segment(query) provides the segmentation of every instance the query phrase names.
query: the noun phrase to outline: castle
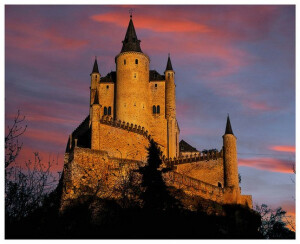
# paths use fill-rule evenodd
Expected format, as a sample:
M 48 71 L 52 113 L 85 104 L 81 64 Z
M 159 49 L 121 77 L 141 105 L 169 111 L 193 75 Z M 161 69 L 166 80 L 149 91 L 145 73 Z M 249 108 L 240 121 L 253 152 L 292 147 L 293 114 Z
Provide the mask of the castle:
M 159 74 L 156 70 L 149 70 L 150 57 L 143 53 L 133 23 L 131 15 L 121 51 L 115 58 L 116 70 L 102 77 L 99 70 L 96 58 L 91 75 L 89 114 L 79 126 L 69 136 L 64 159 L 63 186 L 62 205 L 66 206 L 68 202 L 90 191 L 104 195 L 111 196 L 111 190 L 124 175 L 124 169 L 134 168 L 146 161 L 149 139 L 154 139 L 161 151 L 161 157 L 165 166 L 174 169 L 164 176 L 169 185 L 182 188 L 187 194 L 194 194 L 221 203 L 229 203 L 247 205 L 252 208 L 252 198 L 248 195 L 241 195 L 239 184 L 236 142 L 228 116 L 225 132 L 223 136 L 223 148 L 219 151 L 200 152 L 183 141 L 179 142 L 180 129 L 176 117 L 176 108 L 175 75 L 169 55 L 164 75 Z M 111 187 L 102 187 L 107 184 Z

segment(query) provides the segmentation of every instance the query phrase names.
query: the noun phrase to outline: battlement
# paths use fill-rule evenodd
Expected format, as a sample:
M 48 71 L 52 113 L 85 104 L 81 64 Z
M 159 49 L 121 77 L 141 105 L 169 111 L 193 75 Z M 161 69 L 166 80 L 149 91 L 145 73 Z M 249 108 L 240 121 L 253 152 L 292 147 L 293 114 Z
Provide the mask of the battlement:
M 100 119 L 100 123 L 112 126 L 113 127 L 119 128 L 127 131 L 139 134 L 143 136 L 147 139 L 151 140 L 152 138 L 147 129 L 146 131 L 145 128 L 139 125 L 119 120 L 114 120 L 111 116 L 105 115 Z
M 223 158 L 223 150 L 219 151 L 203 153 L 205 152 L 197 152 L 193 154 L 171 158 L 165 158 L 163 155 L 162 158 L 163 162 L 169 167 L 173 167 L 180 164 L 192 163 L 194 162 L 205 161 L 216 160 L 220 158 Z

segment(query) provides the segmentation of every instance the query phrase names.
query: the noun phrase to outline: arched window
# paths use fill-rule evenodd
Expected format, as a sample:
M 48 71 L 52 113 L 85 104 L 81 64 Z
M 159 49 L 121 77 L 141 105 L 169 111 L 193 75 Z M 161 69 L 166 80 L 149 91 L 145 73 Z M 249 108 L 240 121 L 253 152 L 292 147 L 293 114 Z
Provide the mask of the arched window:
M 155 87 L 157 87 L 157 84 L 155 84 Z
M 219 181 L 218 183 L 218 187 L 222 187 L 222 185 Z
M 138 59 L 135 59 L 135 64 L 138 64 Z
M 96 80 L 97 79 L 97 75 L 95 75 Z
M 108 110 L 108 115 L 111 115 L 111 107 L 109 105 Z
M 157 106 L 153 105 L 153 114 L 156 114 L 156 107 Z
M 109 89 L 109 85 L 107 85 L 106 88 Z
M 160 112 L 160 106 L 158 104 L 157 109 L 157 114 L 161 113 Z
M 107 115 L 107 107 L 104 107 L 104 115 Z
M 126 65 L 126 59 L 124 59 L 124 65 Z
M 168 73 L 168 78 L 170 78 L 170 73 Z

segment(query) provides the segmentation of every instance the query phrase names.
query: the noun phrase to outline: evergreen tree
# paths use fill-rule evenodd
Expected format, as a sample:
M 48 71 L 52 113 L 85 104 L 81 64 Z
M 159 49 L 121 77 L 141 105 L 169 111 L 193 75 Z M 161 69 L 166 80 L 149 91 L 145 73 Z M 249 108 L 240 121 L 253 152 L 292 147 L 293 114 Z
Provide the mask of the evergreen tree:
M 162 169 L 159 168 L 162 164 L 162 161 L 160 157 L 161 152 L 156 143 L 152 139 L 148 148 L 148 155 L 147 162 L 146 166 L 140 168 L 139 171 L 142 175 L 142 182 L 141 186 L 145 189 L 141 194 L 141 198 L 143 201 L 143 209 L 151 211 L 161 211 L 173 209 L 179 209 L 180 205 L 179 201 L 175 197 L 171 196 L 163 179 L 162 173 Z

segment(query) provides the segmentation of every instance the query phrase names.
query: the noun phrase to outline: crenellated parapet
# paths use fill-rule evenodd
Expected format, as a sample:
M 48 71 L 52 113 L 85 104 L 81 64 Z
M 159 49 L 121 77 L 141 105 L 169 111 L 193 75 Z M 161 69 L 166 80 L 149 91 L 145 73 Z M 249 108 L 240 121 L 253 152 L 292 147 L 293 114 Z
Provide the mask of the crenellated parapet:
M 194 163 L 194 162 L 205 161 L 216 160 L 220 158 L 223 158 L 223 150 L 219 151 L 209 152 L 197 152 L 193 154 L 171 158 L 165 158 L 163 155 L 162 159 L 166 166 L 171 167 L 181 164 Z
M 144 130 L 146 129 L 142 126 L 127 122 L 119 120 L 115 120 L 110 116 L 105 115 L 101 117 L 100 123 L 108 125 L 125 130 L 142 135 L 146 138 L 150 140 L 152 139 L 151 135 L 149 134 L 148 130 Z

